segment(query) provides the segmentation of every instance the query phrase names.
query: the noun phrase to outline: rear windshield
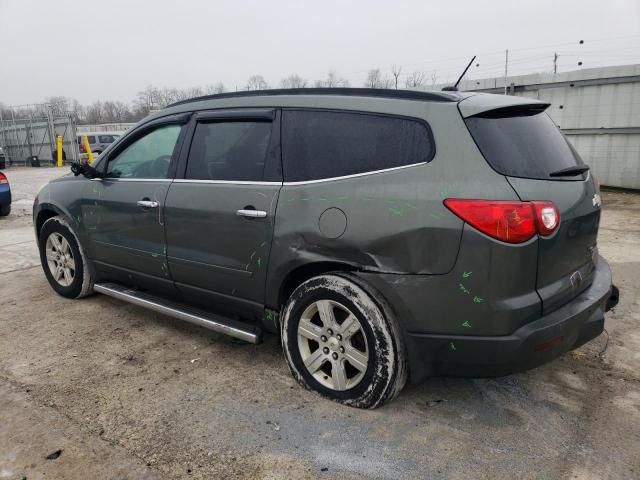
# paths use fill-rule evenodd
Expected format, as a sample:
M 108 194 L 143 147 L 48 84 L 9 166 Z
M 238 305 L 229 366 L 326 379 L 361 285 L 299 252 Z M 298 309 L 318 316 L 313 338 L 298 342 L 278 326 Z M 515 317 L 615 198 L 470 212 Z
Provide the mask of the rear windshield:
M 548 115 L 538 110 L 502 113 L 498 111 L 468 118 L 465 121 L 472 136 L 485 158 L 495 170 L 504 175 L 518 177 L 538 179 L 567 180 L 581 180 L 585 174 L 563 177 L 550 177 L 550 173 L 566 168 L 584 165 L 583 161 L 571 146 Z

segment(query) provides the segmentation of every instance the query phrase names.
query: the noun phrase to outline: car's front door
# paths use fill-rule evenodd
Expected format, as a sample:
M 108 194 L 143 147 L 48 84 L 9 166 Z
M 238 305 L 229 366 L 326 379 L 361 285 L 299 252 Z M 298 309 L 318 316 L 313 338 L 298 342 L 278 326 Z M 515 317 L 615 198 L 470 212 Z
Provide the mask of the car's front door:
M 213 308 L 246 307 L 250 311 L 259 311 L 264 301 L 265 281 L 274 223 L 277 197 L 282 184 L 279 133 L 279 112 L 270 110 L 245 111 L 203 112 L 193 117 L 191 128 L 193 134 L 188 153 L 183 154 L 176 179 L 171 185 L 166 200 L 165 213 L 168 265 L 177 288 L 193 297 L 214 300 Z
M 177 157 L 183 136 L 185 117 L 173 117 L 152 124 L 135 132 L 104 159 L 99 168 L 103 169 L 103 178 L 90 180 L 82 211 L 86 234 L 89 240 L 89 255 L 99 269 L 124 273 L 137 282 L 141 279 L 164 279 L 170 285 L 170 277 L 166 261 L 166 245 L 164 233 L 163 205 L 175 170 Z

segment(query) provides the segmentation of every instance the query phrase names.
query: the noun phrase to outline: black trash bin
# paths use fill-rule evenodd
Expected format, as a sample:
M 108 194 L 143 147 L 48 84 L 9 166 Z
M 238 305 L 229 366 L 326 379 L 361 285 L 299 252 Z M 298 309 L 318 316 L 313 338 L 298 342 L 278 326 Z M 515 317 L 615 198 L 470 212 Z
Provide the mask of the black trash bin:
M 30 156 L 29 159 L 30 165 L 33 167 L 40 167 L 40 164 L 38 156 Z

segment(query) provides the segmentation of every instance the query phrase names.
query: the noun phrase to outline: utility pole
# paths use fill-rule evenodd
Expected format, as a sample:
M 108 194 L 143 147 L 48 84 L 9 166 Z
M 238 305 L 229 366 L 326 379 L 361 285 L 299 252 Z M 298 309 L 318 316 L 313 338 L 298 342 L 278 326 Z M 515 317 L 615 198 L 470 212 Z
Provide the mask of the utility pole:
M 557 52 L 554 53 L 553 66 L 553 70 L 554 76 L 557 72 L 557 64 L 558 56 Z
M 504 94 L 507 95 L 507 85 L 508 65 L 508 48 L 505 52 L 505 64 L 504 83 Z

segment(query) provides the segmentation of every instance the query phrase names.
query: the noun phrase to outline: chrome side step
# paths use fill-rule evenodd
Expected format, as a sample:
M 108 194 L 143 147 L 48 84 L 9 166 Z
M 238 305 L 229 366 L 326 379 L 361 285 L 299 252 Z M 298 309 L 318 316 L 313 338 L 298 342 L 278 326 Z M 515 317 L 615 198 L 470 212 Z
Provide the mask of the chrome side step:
M 139 306 L 147 308 L 166 315 L 198 325 L 216 332 L 224 334 L 254 344 L 260 343 L 262 339 L 262 330 L 258 327 L 174 302 L 146 293 L 131 289 L 115 283 L 101 283 L 93 285 L 95 291 Z

